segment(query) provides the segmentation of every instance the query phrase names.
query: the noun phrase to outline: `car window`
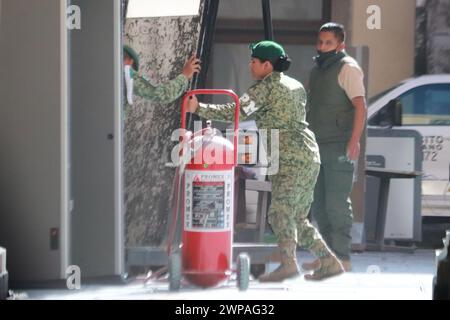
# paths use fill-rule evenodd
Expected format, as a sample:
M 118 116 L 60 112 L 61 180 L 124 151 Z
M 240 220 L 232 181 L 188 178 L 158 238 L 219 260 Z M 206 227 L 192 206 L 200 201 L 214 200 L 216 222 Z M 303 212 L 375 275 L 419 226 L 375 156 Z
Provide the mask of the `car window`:
M 368 101 L 369 103 L 369 105 L 373 103 L 380 98 L 397 88 L 404 83 L 400 83 L 396 85 L 375 95 L 375 96 L 370 97 Z
M 402 121 L 403 125 L 450 125 L 450 84 L 431 84 L 414 88 L 399 96 L 399 100 L 402 106 Z

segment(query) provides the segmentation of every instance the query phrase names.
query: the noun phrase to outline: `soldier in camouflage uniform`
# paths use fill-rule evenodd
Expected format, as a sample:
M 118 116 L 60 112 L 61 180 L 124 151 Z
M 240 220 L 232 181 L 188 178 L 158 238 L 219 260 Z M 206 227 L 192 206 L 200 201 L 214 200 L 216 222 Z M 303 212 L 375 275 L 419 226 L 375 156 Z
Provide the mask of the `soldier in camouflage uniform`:
M 182 95 L 187 90 L 189 81 L 195 73 L 200 72 L 200 61 L 194 55 L 190 57 L 184 66 L 182 73 L 175 78 L 168 82 L 159 86 L 154 86 L 143 76 L 138 73 L 139 67 L 139 57 L 135 51 L 130 47 L 126 45 L 124 47 L 124 54 L 125 78 L 127 91 L 126 93 L 125 116 L 129 113 L 130 107 L 133 103 L 132 96 L 134 94 L 148 100 L 161 103 L 168 103 L 172 102 Z
M 250 66 L 252 75 L 257 81 L 240 99 L 242 113 L 244 119 L 255 119 L 259 129 L 271 130 L 275 129 L 279 130 L 279 170 L 277 174 L 268 177 L 272 183 L 272 200 L 268 218 L 278 241 L 281 257 L 281 264 L 274 272 L 260 276 L 260 282 L 277 282 L 298 275 L 299 271 L 296 259 L 296 243 L 312 252 L 321 262 L 321 267 L 311 274 L 305 275 L 305 279 L 316 280 L 323 279 L 343 272 L 342 266 L 340 262 L 327 246 L 316 229 L 307 220 L 309 209 L 313 199 L 313 193 L 320 166 L 320 157 L 314 134 L 308 129 L 305 117 L 306 92 L 300 82 L 281 73 L 289 68 L 290 61 L 280 44 L 270 41 L 263 41 L 250 46 L 252 52 Z M 200 105 L 199 115 L 208 118 L 232 119 L 235 107 L 234 103 L 221 105 L 199 104 L 194 97 L 189 104 L 188 111 L 195 112 Z

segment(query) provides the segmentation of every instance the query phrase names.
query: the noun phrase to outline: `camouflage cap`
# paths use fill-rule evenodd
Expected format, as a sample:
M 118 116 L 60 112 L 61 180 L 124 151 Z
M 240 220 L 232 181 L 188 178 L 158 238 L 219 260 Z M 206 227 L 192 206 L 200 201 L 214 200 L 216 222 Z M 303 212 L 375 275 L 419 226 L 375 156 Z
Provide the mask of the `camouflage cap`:
M 250 44 L 251 53 L 251 57 L 260 59 L 264 60 L 268 60 L 273 62 L 277 60 L 277 59 L 286 55 L 284 50 L 282 46 L 277 43 L 273 41 L 265 40 L 266 41 L 261 41 L 255 44 L 255 43 Z
M 125 53 L 134 61 L 133 68 L 134 69 L 137 71 L 139 70 L 139 57 L 135 50 L 129 46 L 128 45 L 124 45 L 123 50 L 124 48 L 124 53 Z

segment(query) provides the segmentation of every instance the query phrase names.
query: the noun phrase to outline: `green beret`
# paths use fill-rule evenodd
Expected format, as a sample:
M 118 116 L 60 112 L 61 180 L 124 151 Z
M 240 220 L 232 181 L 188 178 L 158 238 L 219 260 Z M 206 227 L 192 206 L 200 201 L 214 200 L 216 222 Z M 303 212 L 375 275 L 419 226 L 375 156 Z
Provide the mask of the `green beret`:
M 250 44 L 251 53 L 251 57 L 260 59 L 264 60 L 268 60 L 272 62 L 277 62 L 278 58 L 282 57 L 286 55 L 284 50 L 282 46 L 275 42 L 266 40 L 253 44 L 255 43 Z
M 127 45 L 124 45 L 123 50 L 124 48 L 124 51 L 130 58 L 134 60 L 133 69 L 135 69 L 137 72 L 139 69 L 139 57 L 135 50 L 134 49 Z

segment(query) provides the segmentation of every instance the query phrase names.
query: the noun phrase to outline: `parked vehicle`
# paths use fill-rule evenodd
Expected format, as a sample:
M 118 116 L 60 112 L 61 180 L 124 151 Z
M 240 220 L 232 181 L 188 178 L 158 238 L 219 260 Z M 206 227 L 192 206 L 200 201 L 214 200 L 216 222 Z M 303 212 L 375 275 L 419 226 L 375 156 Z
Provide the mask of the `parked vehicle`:
M 391 125 L 395 128 L 402 128 L 418 131 L 423 137 L 423 166 L 422 189 L 422 216 L 450 217 L 450 74 L 444 75 L 427 75 L 406 80 L 394 87 L 370 99 L 368 113 L 368 121 L 369 127 L 377 127 Z M 395 123 L 386 123 L 385 115 L 390 113 L 389 108 L 400 117 Z M 395 105 L 401 107 L 396 109 Z

